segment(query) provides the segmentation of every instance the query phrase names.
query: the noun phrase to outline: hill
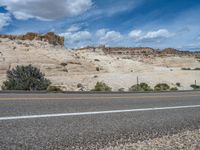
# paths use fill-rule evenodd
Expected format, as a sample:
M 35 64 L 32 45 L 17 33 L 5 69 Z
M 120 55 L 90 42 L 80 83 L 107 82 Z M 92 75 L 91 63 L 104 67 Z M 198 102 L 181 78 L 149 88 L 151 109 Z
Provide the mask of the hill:
M 40 68 L 53 83 L 55 85 L 61 86 L 66 90 L 72 91 L 85 90 L 90 90 L 93 88 L 97 81 L 102 81 L 108 84 L 116 91 L 121 88 L 128 90 L 129 87 L 135 84 L 138 76 L 140 82 L 145 82 L 153 86 L 158 83 L 165 82 L 172 86 L 176 86 L 176 83 L 181 83 L 180 89 L 191 89 L 189 85 L 194 84 L 195 80 L 200 84 L 200 71 L 196 70 L 182 70 L 182 68 L 200 68 L 200 61 L 199 53 L 183 52 L 173 49 L 166 49 L 162 51 L 149 48 L 115 48 L 102 46 L 98 47 L 89 47 L 73 50 L 67 49 L 63 47 L 64 41 L 56 44 L 51 40 L 47 40 L 43 36 L 42 40 L 38 35 L 33 38 L 29 39 L 30 38 L 20 39 L 24 36 L 12 38 L 4 36 L 0 36 L 0 86 L 6 79 L 6 71 L 18 65 L 25 65 L 32 64 L 37 67 Z M 56 39 L 63 39 L 55 35 Z M 81 87 L 77 87 L 78 83 L 82 85 Z

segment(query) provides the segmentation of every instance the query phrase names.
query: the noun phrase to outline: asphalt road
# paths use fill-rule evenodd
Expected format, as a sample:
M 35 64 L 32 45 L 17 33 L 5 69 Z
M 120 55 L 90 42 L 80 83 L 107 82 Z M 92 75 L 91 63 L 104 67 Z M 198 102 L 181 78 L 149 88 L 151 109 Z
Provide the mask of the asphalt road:
M 126 142 L 134 142 L 147 139 L 180 132 L 180 131 L 191 130 L 200 128 L 200 92 L 182 92 L 178 93 L 170 93 L 130 94 L 0 94 L 0 149 L 34 149 L 38 150 L 43 149 L 97 149 L 102 148 L 108 145 L 113 145 L 117 142 L 122 144 Z

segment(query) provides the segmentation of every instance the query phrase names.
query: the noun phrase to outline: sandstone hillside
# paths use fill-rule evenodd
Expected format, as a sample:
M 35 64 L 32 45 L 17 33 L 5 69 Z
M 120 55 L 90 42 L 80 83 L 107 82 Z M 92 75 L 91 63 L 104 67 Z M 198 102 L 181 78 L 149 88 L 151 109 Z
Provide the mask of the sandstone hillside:
M 6 71 L 18 65 L 25 65 L 32 64 L 40 68 L 53 83 L 55 85 L 63 86 L 63 89 L 71 91 L 86 90 L 90 90 L 93 88 L 97 81 L 103 81 L 112 87 L 116 91 L 121 88 L 128 90 L 129 87 L 135 84 L 137 76 L 139 77 L 139 81 L 148 83 L 153 87 L 155 84 L 164 82 L 174 86 L 177 82 L 181 82 L 181 87 L 178 88 L 182 90 L 190 89 L 190 85 L 194 83 L 196 79 L 198 84 L 200 84 L 200 71 L 196 70 L 183 70 L 180 68 L 200 68 L 200 63 L 199 54 L 185 53 L 180 53 L 173 49 L 166 49 L 163 53 L 150 48 L 120 48 L 92 47 L 88 47 L 77 50 L 72 50 L 64 48 L 62 42 L 59 44 L 53 44 L 54 39 L 48 40 L 41 40 L 37 37 L 32 39 L 11 38 L 3 36 L 5 37 L 0 37 L 0 86 L 6 79 Z M 80 82 L 84 87 L 76 87 Z

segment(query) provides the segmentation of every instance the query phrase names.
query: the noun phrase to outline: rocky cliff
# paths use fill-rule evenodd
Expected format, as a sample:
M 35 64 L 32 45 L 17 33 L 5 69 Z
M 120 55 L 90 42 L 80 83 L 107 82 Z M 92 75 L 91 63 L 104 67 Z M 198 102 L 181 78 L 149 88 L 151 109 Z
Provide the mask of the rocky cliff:
M 52 32 L 50 32 L 46 34 L 41 34 L 29 32 L 30 33 L 28 33 L 24 35 L 0 35 L 0 38 L 7 38 L 11 40 L 30 40 L 30 41 L 34 40 L 45 41 L 51 43 L 49 44 L 58 45 L 64 46 L 64 37 L 61 37 Z

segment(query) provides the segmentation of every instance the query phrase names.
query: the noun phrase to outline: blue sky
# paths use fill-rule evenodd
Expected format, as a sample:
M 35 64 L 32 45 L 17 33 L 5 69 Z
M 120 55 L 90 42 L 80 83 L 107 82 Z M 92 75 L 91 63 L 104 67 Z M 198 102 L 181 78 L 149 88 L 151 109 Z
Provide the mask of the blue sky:
M 200 1 L 198 0 L 72 0 L 61 0 L 57 1 L 53 0 L 0 0 L 0 34 L 21 34 L 29 32 L 47 33 L 45 32 L 53 31 L 60 35 L 65 36 L 66 41 L 65 43 L 66 47 L 81 47 L 89 45 L 95 45 L 104 44 L 110 46 L 124 46 L 128 47 L 145 46 L 156 48 L 161 48 L 172 47 L 187 50 L 200 50 Z

